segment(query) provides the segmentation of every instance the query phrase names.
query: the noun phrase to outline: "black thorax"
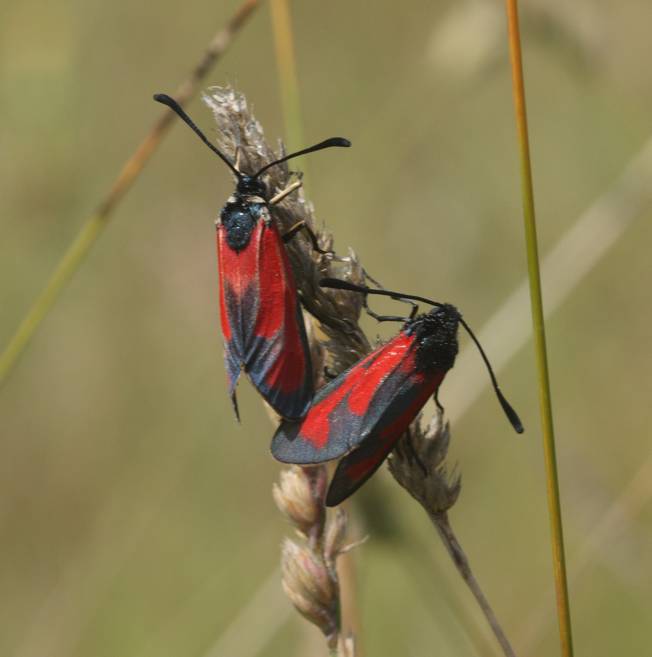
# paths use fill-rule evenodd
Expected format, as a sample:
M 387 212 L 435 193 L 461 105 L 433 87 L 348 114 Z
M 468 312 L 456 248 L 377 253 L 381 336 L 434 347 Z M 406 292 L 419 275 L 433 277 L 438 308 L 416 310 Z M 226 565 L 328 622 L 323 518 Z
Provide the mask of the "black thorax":
M 445 304 L 441 306 L 433 308 L 429 313 L 421 315 L 407 322 L 404 329 L 408 335 L 414 335 L 416 344 L 416 366 L 418 371 L 448 371 L 454 364 L 458 349 L 457 331 L 460 317 L 459 313 L 455 307 L 449 304 Z
M 261 215 L 266 204 L 262 202 L 250 201 L 243 198 L 236 194 L 234 200 L 228 202 L 221 211 L 220 216 L 221 222 L 224 226 L 226 231 L 226 238 L 228 246 L 235 251 L 240 251 L 246 248 L 250 240 L 254 228 Z
M 257 178 L 243 174 L 239 179 L 233 196 L 233 200 L 229 200 L 222 210 L 220 216 L 222 224 L 225 226 L 227 242 L 230 248 L 238 252 L 246 248 L 249 242 L 254 228 L 260 217 L 265 204 L 264 200 L 267 192 L 265 184 Z

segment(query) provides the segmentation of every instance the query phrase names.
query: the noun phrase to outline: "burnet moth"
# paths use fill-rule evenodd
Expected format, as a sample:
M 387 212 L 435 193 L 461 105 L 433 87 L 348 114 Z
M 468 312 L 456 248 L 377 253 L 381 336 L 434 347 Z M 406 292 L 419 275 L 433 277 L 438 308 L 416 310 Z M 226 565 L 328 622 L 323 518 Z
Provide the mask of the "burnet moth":
M 415 304 L 411 317 L 381 316 L 369 311 L 378 321 L 401 321 L 405 323 L 397 335 L 318 390 L 307 416 L 300 422 L 283 422 L 274 436 L 271 449 L 275 458 L 283 462 L 302 464 L 314 464 L 342 457 L 328 490 L 325 504 L 332 506 L 339 504 L 359 488 L 379 467 L 430 397 L 436 394 L 448 370 L 453 367 L 458 350 L 457 332 L 460 323 L 476 345 L 487 368 L 498 399 L 513 428 L 519 433 L 523 432 L 521 421 L 500 390 L 486 354 L 471 329 L 454 306 L 412 295 L 361 286 L 337 279 L 323 279 L 320 284 L 327 287 L 426 303 L 434 306 L 428 313 L 416 315 L 418 308 Z
M 242 369 L 262 396 L 278 414 L 285 418 L 296 419 L 303 417 L 307 411 L 314 393 L 313 377 L 307 338 L 296 285 L 284 244 L 302 229 L 307 231 L 315 249 L 319 250 L 315 236 L 302 221 L 282 235 L 272 219 L 270 208 L 296 189 L 301 183 L 295 183 L 271 198 L 261 176 L 270 168 L 298 156 L 331 147 L 349 147 L 350 141 L 335 137 L 268 163 L 253 175 L 244 174 L 218 149 L 212 144 L 174 99 L 164 94 L 155 94 L 155 100 L 170 107 L 229 168 L 237 180 L 236 189 L 223 208 L 216 223 L 218 264 L 220 283 L 220 312 L 225 351 L 225 361 L 231 399 L 237 416 L 238 412 L 235 390 Z

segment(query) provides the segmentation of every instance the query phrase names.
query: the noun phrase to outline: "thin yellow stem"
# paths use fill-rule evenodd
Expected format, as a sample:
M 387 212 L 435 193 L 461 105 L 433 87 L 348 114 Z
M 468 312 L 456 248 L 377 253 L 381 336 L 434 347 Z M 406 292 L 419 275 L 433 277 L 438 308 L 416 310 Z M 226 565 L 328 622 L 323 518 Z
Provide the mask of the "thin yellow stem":
M 0 356 L 0 388 L 4 383 L 40 325 L 56 302 L 64 287 L 78 269 L 86 256 L 105 228 L 116 206 L 135 181 L 173 123 L 176 114 L 167 109 L 158 119 L 131 157 L 127 160 L 108 193 L 99 205 L 96 213 L 87 220 L 50 277 L 44 289 L 35 300 L 5 349 Z M 213 38 L 186 80 L 178 87 L 174 95 L 177 101 L 183 105 L 195 94 L 200 83 L 215 63 L 228 48 L 234 37 L 259 4 L 259 0 L 245 0 L 231 17 L 228 22 Z
M 573 651 L 569 599 L 567 581 L 559 488 L 556 459 L 552 409 L 547 358 L 536 227 L 531 164 L 528 133 L 517 0 L 506 0 L 515 110 L 519 144 L 524 218 L 535 351 L 538 369 L 538 381 L 547 481 L 547 492 L 551 529 L 553 563 L 562 654 L 565 657 L 572 657 Z
M 276 57 L 281 95 L 281 99 L 285 128 L 285 134 L 288 150 L 296 150 L 304 147 L 303 126 L 293 32 L 289 0 L 270 0 L 270 7 Z M 306 164 L 301 164 L 304 169 L 304 184 L 306 179 L 305 170 Z

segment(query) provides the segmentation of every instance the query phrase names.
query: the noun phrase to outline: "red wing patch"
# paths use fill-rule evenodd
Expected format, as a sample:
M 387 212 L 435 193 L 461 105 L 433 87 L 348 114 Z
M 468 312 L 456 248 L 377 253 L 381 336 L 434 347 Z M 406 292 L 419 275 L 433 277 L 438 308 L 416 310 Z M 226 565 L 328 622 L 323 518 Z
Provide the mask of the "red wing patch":
M 227 371 L 232 397 L 241 368 L 245 370 L 255 387 L 276 412 L 286 418 L 299 418 L 305 414 L 313 394 L 312 371 L 307 339 L 295 283 L 288 257 L 277 229 L 273 223 L 268 224 L 261 218 L 256 225 L 247 246 L 239 252 L 231 249 L 226 240 L 225 227 L 218 224 L 217 230 L 218 264 L 220 275 L 220 309 Z
M 357 447 L 378 427 L 394 426 L 396 409 L 405 404 L 407 398 L 418 399 L 420 404 L 410 419 L 406 420 L 405 427 L 433 392 L 444 375 L 418 373 L 415 366 L 415 348 L 413 336 L 401 331 L 396 337 L 370 354 L 318 391 L 307 415 L 301 423 L 282 423 L 272 440 L 272 453 L 279 461 L 297 463 L 317 463 L 341 457 Z
M 420 386 L 404 386 L 396 395 L 388 406 L 382 420 L 378 422 L 360 446 L 340 461 L 329 487 L 326 499 L 327 506 L 337 506 L 365 483 L 381 465 L 427 401 L 438 388 L 446 373 L 439 372 L 424 380 Z

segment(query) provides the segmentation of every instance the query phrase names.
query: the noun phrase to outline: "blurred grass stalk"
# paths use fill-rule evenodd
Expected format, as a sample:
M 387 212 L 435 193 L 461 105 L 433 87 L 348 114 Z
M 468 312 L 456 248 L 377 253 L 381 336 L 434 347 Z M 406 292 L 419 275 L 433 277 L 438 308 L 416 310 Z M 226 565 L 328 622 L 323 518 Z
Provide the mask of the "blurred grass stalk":
M 517 0 L 506 0 L 508 31 L 516 120 L 520 151 L 522 188 L 530 293 L 535 349 L 539 374 L 539 389 L 546 472 L 549 512 L 550 516 L 554 574 L 556 586 L 558 615 L 562 655 L 572 657 L 573 653 L 571 621 L 565 559 L 558 477 L 556 459 L 553 421 L 546 347 L 544 318 L 540 277 L 532 175 L 527 120 Z
M 289 0 L 270 0 L 270 11 L 284 123 L 285 141 L 289 152 L 305 147 L 296 54 L 290 4 Z M 339 556 L 338 564 L 339 594 L 346 604 L 341 604 L 340 617 L 340 632 L 343 637 L 350 635 L 359 636 L 358 615 L 355 590 L 355 571 L 351 555 L 345 552 Z M 304 191 L 309 195 L 308 177 L 307 170 L 308 162 L 302 162 L 302 179 Z
M 612 185 L 593 201 L 542 259 L 542 279 L 546 300 L 545 316 L 549 317 L 556 311 L 624 234 L 626 230 L 652 199 L 649 181 L 652 177 L 652 135 L 626 166 Z M 528 315 L 528 282 L 523 280 L 479 331 L 478 337 L 491 357 L 496 370 L 501 370 L 530 339 L 532 327 Z M 481 395 L 487 384 L 483 377 L 472 376 L 476 368 L 476 354 L 466 348 L 460 355 L 456 364 L 457 376 L 447 383 L 447 396 L 456 402 L 447 412 L 454 424 Z
M 296 61 L 293 31 L 289 0 L 270 0 L 270 8 L 276 60 L 278 72 L 285 131 L 285 139 L 288 151 L 294 151 L 304 147 L 303 124 Z M 302 163 L 305 184 L 305 170 L 306 164 Z
M 140 471 L 135 468 L 128 469 L 108 487 L 106 497 L 95 509 L 87 537 L 78 548 L 68 554 L 60 573 L 55 579 L 52 588 L 43 594 L 29 621 L 21 640 L 11 653 L 12 657 L 63 657 L 77 654 L 85 634 L 105 600 L 111 596 L 115 582 L 143 542 L 170 498 L 179 487 L 188 466 L 190 444 L 179 441 L 172 450 L 153 454 L 152 476 L 144 483 Z M 133 509 L 129 516 L 124 513 L 126 508 Z M 139 504 L 134 506 L 133 500 L 138 498 Z
M 458 499 L 461 488 L 461 475 L 455 470 L 451 471 L 446 464 L 451 438 L 449 423 L 445 421 L 443 411 L 438 408 L 425 427 L 419 420 L 413 424 L 405 438 L 397 444 L 388 458 L 389 471 L 397 482 L 421 505 L 436 529 L 456 569 L 470 590 L 502 650 L 505 657 L 515 657 L 515 653 L 488 599 L 473 572 L 468 557 L 450 523 L 449 512 Z
M 165 110 L 132 155 L 126 162 L 105 198 L 100 203 L 95 213 L 83 225 L 80 231 L 60 261 L 43 290 L 34 302 L 0 357 L 0 389 L 5 382 L 40 325 L 56 302 L 65 286 L 79 268 L 92 247 L 101 235 L 117 205 L 134 183 L 177 117 L 171 110 Z M 177 88 L 174 94 L 175 99 L 183 106 L 197 93 L 200 84 L 214 65 L 230 46 L 234 38 L 258 6 L 260 0 L 245 0 L 230 18 L 224 27 L 217 32 L 187 78 Z
M 581 545 L 574 560 L 571 578 L 573 582 L 577 581 L 580 575 L 592 562 L 592 557 L 603 546 L 611 544 L 620 536 L 626 533 L 631 520 L 641 513 L 652 498 L 652 451 L 629 481 L 626 487 L 601 516 L 600 520 L 592 529 Z M 518 642 L 526 654 L 534 654 L 549 625 L 550 617 L 548 610 L 553 591 L 549 590 L 543 595 L 539 604 L 521 624 Z
M 262 652 L 280 629 L 292 617 L 292 607 L 288 604 L 283 604 L 281 600 L 281 578 L 280 567 L 273 570 L 256 591 L 247 603 L 203 655 L 203 657 L 255 657 Z

